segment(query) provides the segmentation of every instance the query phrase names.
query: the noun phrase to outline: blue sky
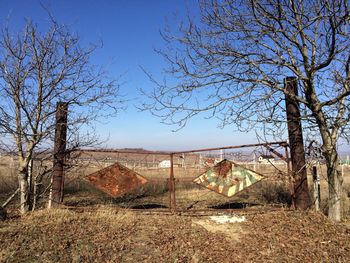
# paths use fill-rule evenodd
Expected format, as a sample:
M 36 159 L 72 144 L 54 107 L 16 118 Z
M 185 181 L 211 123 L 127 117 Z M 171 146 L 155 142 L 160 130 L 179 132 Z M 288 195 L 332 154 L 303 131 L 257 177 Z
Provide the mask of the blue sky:
M 167 23 L 172 27 L 176 28 L 180 20 L 185 17 L 189 9 L 192 14 L 198 14 L 198 8 L 195 0 L 114 0 L 84 0 L 55 0 L 41 0 L 42 4 L 47 7 L 59 23 L 69 24 L 70 28 L 80 36 L 83 46 L 89 43 L 98 43 L 101 39 L 104 46 L 93 55 L 93 63 L 105 66 L 111 76 L 118 78 L 123 82 L 122 92 L 128 98 L 127 109 L 115 118 L 104 120 L 102 124 L 97 124 L 97 132 L 101 138 L 109 138 L 106 147 L 115 148 L 134 147 L 155 150 L 176 150 L 253 143 L 257 141 L 254 131 L 249 134 L 233 132 L 235 127 L 217 128 L 219 122 L 214 119 L 208 120 L 201 116 L 191 120 L 186 127 L 177 132 L 171 132 L 175 127 L 161 124 L 159 119 L 146 112 L 139 112 L 134 106 L 141 99 L 138 89 L 151 90 L 153 85 L 139 67 L 144 67 L 158 79 L 162 79 L 162 70 L 165 66 L 163 59 L 154 52 L 154 48 L 161 48 L 164 44 L 159 32 Z M 7 17 L 9 17 L 11 27 L 16 30 L 22 27 L 24 23 L 24 18 L 31 18 L 39 25 L 45 25 L 48 19 L 47 14 L 38 0 L 0 0 L 0 21 L 3 26 Z
M 152 84 L 141 70 L 140 66 L 145 68 L 158 78 L 162 78 L 161 72 L 164 65 L 163 59 L 154 52 L 154 48 L 162 48 L 163 42 L 159 32 L 167 23 L 171 26 L 176 27 L 181 18 L 185 17 L 188 9 L 193 13 L 197 13 L 197 6 L 195 0 L 163 0 L 145 1 L 139 0 L 121 1 L 103 0 L 69 1 L 65 0 L 57 1 L 46 1 L 42 0 L 41 3 L 48 8 L 58 22 L 68 24 L 72 30 L 80 36 L 82 45 L 102 41 L 104 46 L 93 55 L 93 63 L 105 66 L 111 76 L 118 78 L 119 76 L 122 83 L 122 92 L 129 100 L 126 111 L 122 112 L 115 118 L 104 120 L 102 124 L 97 124 L 97 132 L 101 138 L 109 138 L 106 146 L 115 148 L 132 147 L 140 147 L 157 150 L 187 149 L 218 146 L 252 142 L 256 141 L 255 137 L 249 138 L 244 134 L 233 133 L 233 126 L 222 129 L 217 128 L 218 121 L 203 119 L 204 116 L 194 119 L 184 128 L 177 132 L 171 132 L 175 127 L 161 124 L 159 119 L 146 112 L 139 112 L 134 106 L 141 98 L 138 92 L 141 88 L 147 90 L 152 89 Z M 34 0 L 19 1 L 13 0 L 0 0 L 1 6 L 0 15 L 2 25 L 9 16 L 11 27 L 16 30 L 21 28 L 24 23 L 24 18 L 31 18 L 39 25 L 45 25 L 48 19 L 47 12 L 40 6 L 40 1 Z

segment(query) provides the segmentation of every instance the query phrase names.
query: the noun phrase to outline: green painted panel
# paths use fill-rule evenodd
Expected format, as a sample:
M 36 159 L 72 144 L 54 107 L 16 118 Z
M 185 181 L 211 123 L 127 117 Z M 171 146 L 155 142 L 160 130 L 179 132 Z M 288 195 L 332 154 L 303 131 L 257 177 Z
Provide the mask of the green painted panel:
M 194 183 L 201 185 L 207 188 L 216 192 L 224 195 L 230 197 L 236 194 L 241 191 L 245 188 L 250 186 L 263 179 L 263 176 L 252 171 L 236 165 L 234 163 L 227 160 L 223 160 L 193 180 Z

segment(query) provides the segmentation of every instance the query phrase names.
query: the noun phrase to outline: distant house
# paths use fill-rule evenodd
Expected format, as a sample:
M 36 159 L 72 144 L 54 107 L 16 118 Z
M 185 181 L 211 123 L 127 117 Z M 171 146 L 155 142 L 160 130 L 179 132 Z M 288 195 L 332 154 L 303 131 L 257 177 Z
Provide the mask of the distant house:
M 275 161 L 275 157 L 271 155 L 260 155 L 258 159 L 258 162 L 261 163 L 274 163 Z
M 162 160 L 158 165 L 159 168 L 170 168 L 171 166 L 171 161 L 169 160 Z

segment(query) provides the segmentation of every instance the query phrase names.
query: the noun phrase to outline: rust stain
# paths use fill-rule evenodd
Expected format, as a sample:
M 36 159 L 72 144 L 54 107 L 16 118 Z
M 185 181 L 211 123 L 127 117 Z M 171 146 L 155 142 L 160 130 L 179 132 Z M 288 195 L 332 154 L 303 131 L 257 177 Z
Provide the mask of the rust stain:
M 214 173 L 218 175 L 220 177 L 226 178 L 229 171 L 231 171 L 233 164 L 231 162 L 227 161 L 222 161 L 213 167 L 213 169 Z
M 87 176 L 87 180 L 99 189 L 110 195 L 114 197 L 118 197 L 130 192 L 138 187 L 147 183 L 147 179 L 140 175 L 134 171 L 118 163 L 114 164 Z

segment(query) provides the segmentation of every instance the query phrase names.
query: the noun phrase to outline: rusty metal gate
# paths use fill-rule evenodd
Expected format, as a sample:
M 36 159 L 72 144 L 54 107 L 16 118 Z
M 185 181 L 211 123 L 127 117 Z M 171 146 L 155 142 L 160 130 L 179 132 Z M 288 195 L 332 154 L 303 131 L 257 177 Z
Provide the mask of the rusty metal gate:
M 87 174 L 86 179 L 96 187 L 114 198 L 118 198 L 123 206 L 130 209 L 149 208 L 171 211 L 189 211 L 207 209 L 214 209 L 222 207 L 230 208 L 229 204 L 233 204 L 235 200 L 239 199 L 241 203 L 260 188 L 258 182 L 272 180 L 279 180 L 290 181 L 290 167 L 288 153 L 288 144 L 283 141 L 265 143 L 202 149 L 172 152 L 161 152 L 138 150 L 80 150 L 80 156 L 90 155 L 103 164 L 103 169 Z M 130 198 L 122 198 L 126 196 Z

